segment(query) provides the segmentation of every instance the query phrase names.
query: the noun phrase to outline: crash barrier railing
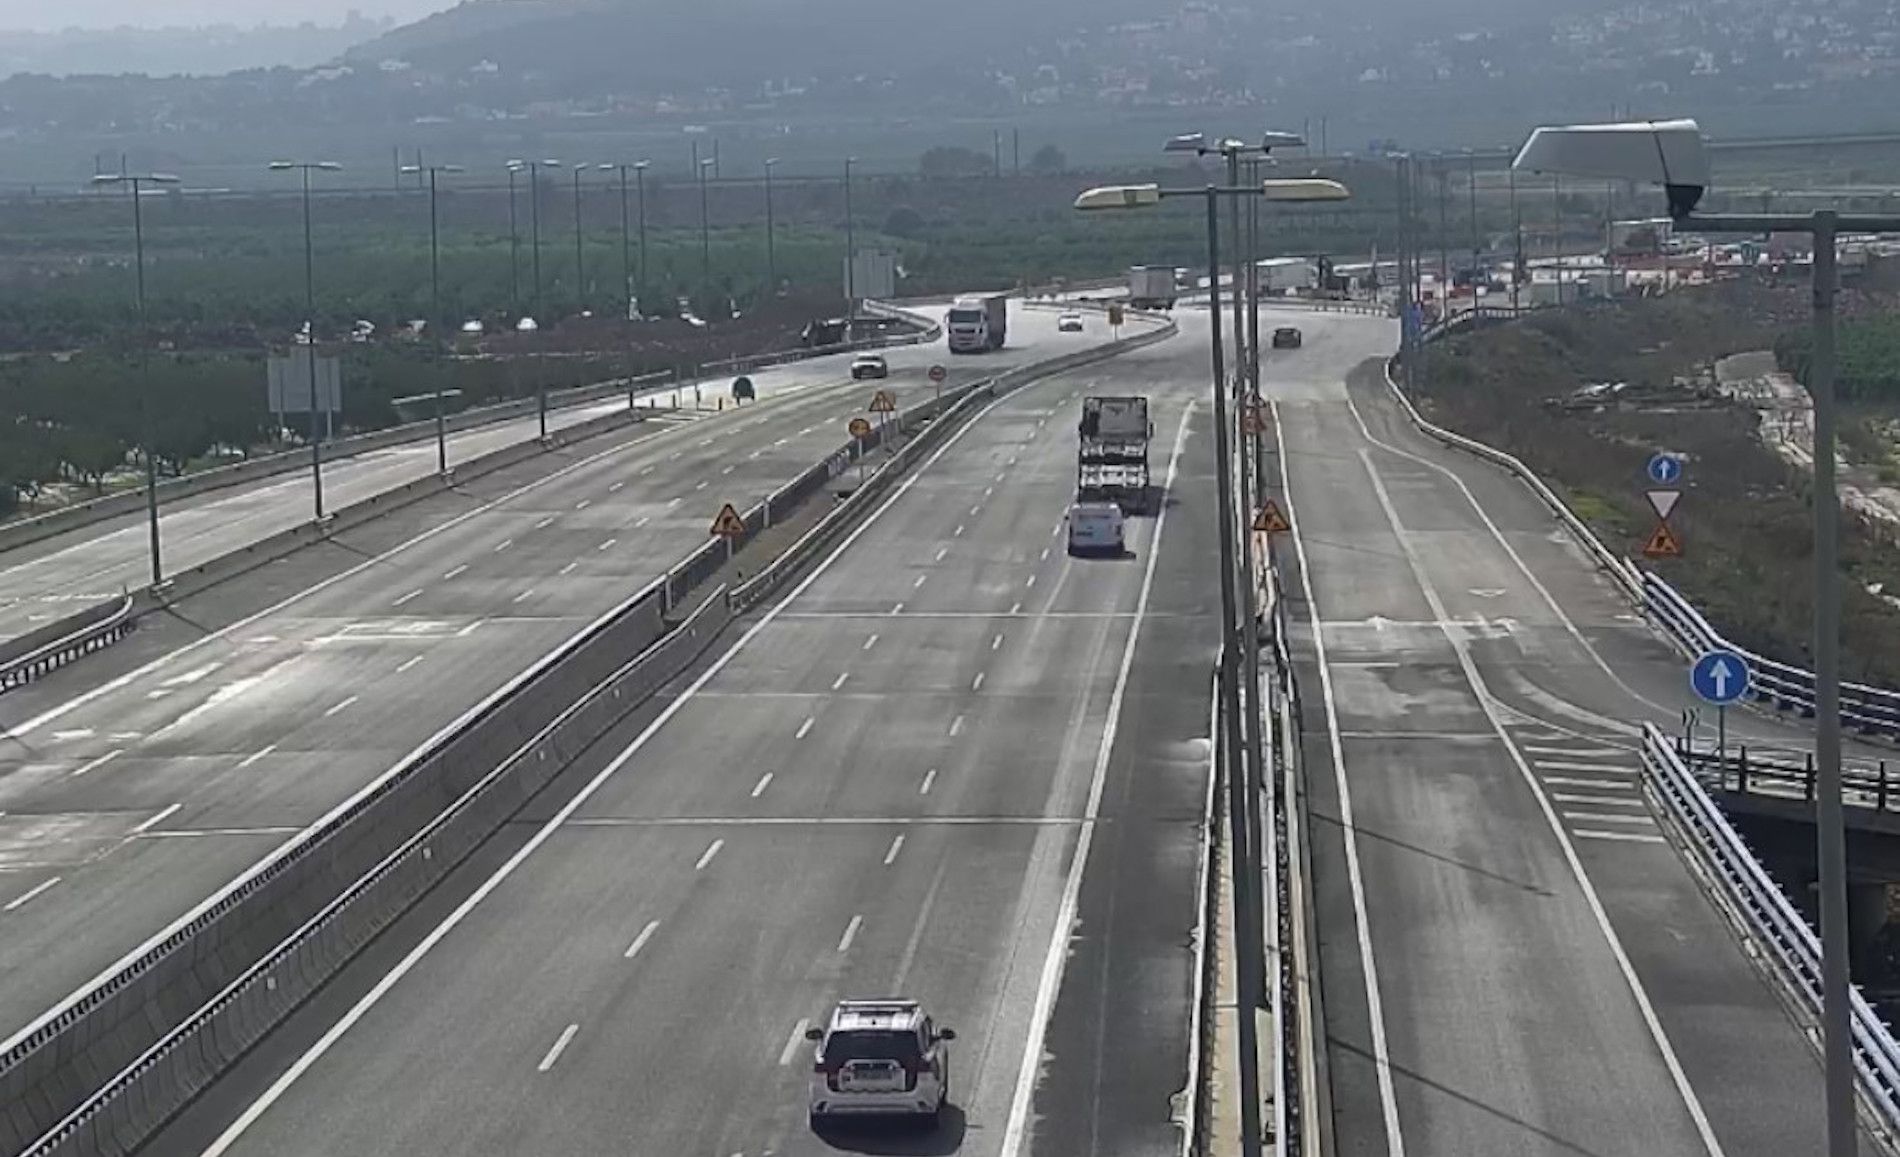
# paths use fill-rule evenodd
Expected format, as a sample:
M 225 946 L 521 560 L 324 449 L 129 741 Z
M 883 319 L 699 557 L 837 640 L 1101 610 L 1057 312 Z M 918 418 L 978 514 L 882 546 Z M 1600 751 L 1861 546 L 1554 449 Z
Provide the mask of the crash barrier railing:
M 1225 844 L 1222 774 L 1226 754 L 1220 710 L 1222 663 L 1217 660 L 1210 682 L 1208 782 L 1202 816 L 1199 857 L 1197 869 L 1198 903 L 1194 941 L 1195 960 L 1187 1068 L 1180 1118 L 1183 1127 L 1180 1157 L 1213 1157 L 1216 1151 L 1213 1129 L 1213 1079 L 1219 1060 L 1218 1046 L 1220 953 L 1216 950 L 1222 935 L 1220 908 L 1223 880 L 1219 868 L 1220 850 Z
M 645 587 L 433 737 L 407 759 L 133 953 L 125 961 L 0 1046 L 0 1154 L 126 1154 L 330 976 L 590 742 L 697 655 L 734 612 L 734 600 L 722 589 L 669 632 L 664 607 L 677 603 L 686 567 Z M 1152 334 L 1016 371 L 1019 383 L 1165 336 Z M 709 543 L 693 556 L 709 576 L 723 561 L 724 544 Z M 749 511 L 743 544 L 768 524 L 770 500 Z M 452 841 L 444 824 L 466 823 Z
M 703 363 L 701 372 L 716 369 L 722 374 L 737 373 L 860 350 L 870 350 L 927 344 L 942 338 L 941 321 L 929 315 L 876 301 L 867 300 L 861 303 L 864 313 L 912 326 L 911 332 L 888 334 L 828 345 L 738 357 Z
M 1673 740 L 1652 724 L 1643 725 L 1643 785 L 1651 807 L 1675 829 L 1751 941 L 1761 948 L 1785 986 L 1796 995 L 1811 1022 L 1818 1022 L 1821 1012 L 1821 947 L 1813 929 L 1778 887 L 1679 755 Z M 1900 1046 L 1856 988 L 1851 991 L 1850 1018 L 1853 1054 L 1861 1099 L 1889 1140 L 1900 1135 Z
M 1812 804 L 1817 797 L 1817 772 L 1812 751 L 1772 752 L 1744 743 L 1730 744 L 1725 751 L 1712 742 L 1674 735 L 1675 753 L 1708 789 L 1722 793 Z M 1886 759 L 1869 762 L 1842 761 L 1843 800 L 1847 806 L 1877 812 L 1900 811 L 1900 774 L 1890 775 Z
M 0 644 L 0 692 L 25 685 L 75 658 L 108 645 L 132 631 L 135 620 L 132 596 L 124 595 L 118 599 L 93 605 L 76 615 L 67 617 Z

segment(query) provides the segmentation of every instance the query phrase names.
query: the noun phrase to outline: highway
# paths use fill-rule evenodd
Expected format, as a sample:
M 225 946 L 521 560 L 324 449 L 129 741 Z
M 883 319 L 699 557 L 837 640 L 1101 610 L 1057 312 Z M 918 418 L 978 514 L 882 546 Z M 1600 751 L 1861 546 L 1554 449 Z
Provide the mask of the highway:
M 1010 348 L 996 356 L 946 359 L 941 347 L 893 351 L 889 382 L 823 385 L 837 364 L 808 363 L 809 387 L 734 413 L 643 423 L 497 473 L 400 510 L 187 600 L 117 645 L 0 700 L 0 921 L 0 1036 L 13 1034 L 369 784 L 491 692 L 703 543 L 721 502 L 746 506 L 844 444 L 846 419 L 864 412 L 875 388 L 892 388 L 902 405 L 929 395 L 923 367 L 943 359 L 957 381 L 1105 340 L 1107 334 L 1056 335 L 1052 313 L 1023 311 Z
M 1376 359 L 1397 344 L 1392 322 L 1302 314 L 1305 349 L 1272 352 L 1262 377 L 1276 405 L 1278 490 L 1291 508 L 1295 533 L 1280 540 L 1302 697 L 1305 763 L 1314 813 L 1315 894 L 1336 1128 L 1341 1155 L 1775 1155 L 1817 1151 L 1822 1137 L 1820 1068 L 1808 1045 L 1647 812 L 1637 786 L 1634 730 L 1644 719 L 1673 727 L 1689 696 L 1684 662 L 1640 621 L 1531 493 L 1499 469 L 1420 436 L 1388 395 Z M 1774 720 L 1742 714 L 1736 725 L 1788 745 L 1799 738 Z
M 1015 393 L 963 430 L 779 603 L 736 626 L 655 713 L 606 738 L 509 829 L 149 1146 L 155 1154 L 512 1153 L 794 1154 L 834 1152 L 1176 1154 L 1170 1099 L 1185 1085 L 1199 837 L 1207 793 L 1210 678 L 1216 640 L 1211 430 L 1205 417 L 1205 343 L 1190 318 L 1182 337 Z M 804 1111 L 810 1047 L 801 1034 L 841 997 L 913 994 L 960 1034 L 951 1060 L 954 1109 L 940 1132 L 809 1132 Z M 1062 520 L 1074 489 L 1075 419 L 1083 392 L 1139 392 L 1156 400 L 1156 481 L 1172 479 L 1163 516 L 1131 522 L 1131 556 L 1078 561 L 1065 555 Z
M 148 521 L 143 510 L 79 528 L 0 554 L 0 639 L 11 639 L 85 606 L 149 584 L 150 578 Z M 305 522 L 315 513 L 308 467 L 272 477 L 162 504 L 160 529 L 163 572 L 171 575 Z M 332 511 L 436 473 L 437 451 L 433 437 L 418 442 L 336 459 L 324 465 L 325 506 Z M 538 436 L 538 417 L 531 415 L 450 434 L 447 440 L 450 466 Z M 762 400 L 842 378 L 850 355 L 838 355 L 750 374 Z M 547 428 L 553 433 L 625 408 L 624 397 L 549 411 Z M 709 409 L 729 391 L 729 378 L 704 384 L 702 402 Z M 672 407 L 675 390 L 643 399 L 643 404 Z M 677 391 L 679 405 L 690 410 L 695 404 L 692 383 Z

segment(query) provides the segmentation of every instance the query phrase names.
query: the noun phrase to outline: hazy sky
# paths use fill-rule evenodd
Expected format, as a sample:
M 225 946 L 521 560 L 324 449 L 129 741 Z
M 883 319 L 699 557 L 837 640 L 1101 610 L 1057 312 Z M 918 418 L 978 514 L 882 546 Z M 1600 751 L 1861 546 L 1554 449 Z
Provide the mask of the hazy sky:
M 0 30 L 30 30 L 49 31 L 72 27 L 93 28 L 127 25 L 151 27 L 230 23 L 243 25 L 268 24 L 294 24 L 309 20 L 324 24 L 338 24 L 352 8 L 371 18 L 390 16 L 405 21 L 454 5 L 455 0 L 56 0 L 0 0 Z

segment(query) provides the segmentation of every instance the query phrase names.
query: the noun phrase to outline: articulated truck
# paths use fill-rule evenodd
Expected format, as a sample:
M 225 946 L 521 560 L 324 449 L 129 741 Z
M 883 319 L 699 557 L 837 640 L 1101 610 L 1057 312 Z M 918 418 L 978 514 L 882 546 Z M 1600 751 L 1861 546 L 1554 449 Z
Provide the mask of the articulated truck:
M 1153 430 L 1149 415 L 1148 398 L 1140 396 L 1092 396 L 1084 399 L 1080 423 L 1077 463 L 1077 498 L 1079 502 L 1111 502 L 1130 513 L 1144 513 L 1150 500 L 1148 451 Z
M 1007 294 L 989 294 L 956 298 L 948 310 L 945 326 L 949 350 L 953 353 L 983 352 L 1003 348 L 1007 334 Z

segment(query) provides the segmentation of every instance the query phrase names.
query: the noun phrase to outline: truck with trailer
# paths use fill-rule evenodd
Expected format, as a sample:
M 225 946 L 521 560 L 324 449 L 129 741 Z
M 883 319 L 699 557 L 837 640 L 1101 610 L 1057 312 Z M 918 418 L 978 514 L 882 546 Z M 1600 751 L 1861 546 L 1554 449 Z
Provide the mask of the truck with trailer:
M 1081 504 L 1111 502 L 1130 513 L 1145 513 L 1151 503 L 1149 449 L 1153 428 L 1149 417 L 1148 398 L 1141 396 L 1093 396 L 1085 398 L 1078 428 L 1077 479 L 1077 502 Z
M 1314 263 L 1303 257 L 1284 257 L 1264 260 L 1257 263 L 1257 275 L 1259 288 L 1262 294 L 1283 294 L 1288 292 L 1311 290 L 1317 286 L 1319 278 Z
M 1177 295 L 1175 270 L 1171 267 L 1135 266 L 1128 270 L 1128 302 L 1133 308 L 1146 310 L 1171 309 L 1175 303 Z
M 1003 348 L 1007 335 L 1008 295 L 998 293 L 960 297 L 954 300 L 946 315 L 947 343 L 951 353 L 984 352 Z

